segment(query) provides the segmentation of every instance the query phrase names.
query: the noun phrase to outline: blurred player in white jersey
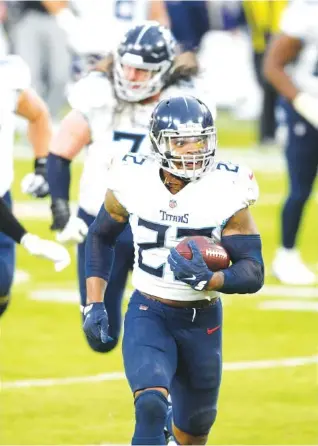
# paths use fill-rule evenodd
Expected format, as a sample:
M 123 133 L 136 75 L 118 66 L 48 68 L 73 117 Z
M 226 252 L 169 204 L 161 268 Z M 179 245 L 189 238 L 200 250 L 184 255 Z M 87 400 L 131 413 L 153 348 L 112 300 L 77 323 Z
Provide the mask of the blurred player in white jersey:
M 53 229 L 63 231 L 57 236 L 60 242 L 78 242 L 78 273 L 82 306 L 86 301 L 85 273 L 84 269 L 85 239 L 88 226 L 92 223 L 97 214 L 107 187 L 108 176 L 107 171 L 113 156 L 122 156 L 128 152 L 149 154 L 149 145 L 146 137 L 151 113 L 160 98 L 188 92 L 199 93 L 194 87 L 194 81 L 190 79 L 173 81 L 172 77 L 177 77 L 174 71 L 174 63 L 176 59 L 176 47 L 174 38 L 168 29 L 153 21 L 148 21 L 129 29 L 114 55 L 114 65 L 108 73 L 93 72 L 78 82 L 69 96 L 69 102 L 73 109 L 65 118 L 51 145 L 48 166 L 48 177 L 52 199 Z M 105 298 L 110 320 L 110 335 L 114 341 L 107 344 L 95 344 L 88 340 L 92 348 L 97 351 L 108 351 L 117 344 L 121 326 L 121 302 L 128 272 L 133 263 L 133 248 L 131 231 L 129 225 L 119 239 L 115 248 L 115 261 Z M 80 187 L 78 217 L 71 217 L 69 206 L 70 162 L 84 147 L 88 147 Z M 208 99 L 208 93 L 200 95 Z
M 153 112 L 150 127 L 150 135 L 154 159 L 129 153 L 111 167 L 111 176 L 104 204 L 89 230 L 86 249 L 87 298 L 84 327 L 87 337 L 107 344 L 108 334 L 107 312 L 103 301 L 105 288 L 110 276 L 114 245 L 130 220 L 135 246 L 135 260 L 132 280 L 134 289 L 125 318 L 123 349 L 125 372 L 134 397 L 135 415 L 135 429 L 131 444 L 165 444 L 164 427 L 174 436 L 177 444 L 206 444 L 209 432 L 216 418 L 218 397 L 222 371 L 222 308 L 219 293 L 255 293 L 263 286 L 264 270 L 261 248 L 261 239 L 249 209 L 258 198 L 258 187 L 252 172 L 242 166 L 215 161 L 216 141 L 216 130 L 211 112 L 203 102 L 191 96 L 182 96 L 161 100 Z M 209 270 L 196 243 L 192 240 L 188 243 L 193 255 L 191 260 L 184 259 L 175 248 L 182 239 L 189 236 L 216 237 L 229 253 L 232 263 L 230 267 L 213 273 Z M 168 409 L 167 397 L 170 392 L 172 400 L 172 411 Z
M 38 256 L 51 261 L 54 262 L 56 271 L 60 271 L 70 264 L 70 257 L 68 252 L 65 247 L 55 242 L 43 239 L 33 234 L 29 233 L 15 217 L 12 212 L 6 204 L 3 198 L 0 197 L 0 233 L 2 233 L 9 237 L 16 243 L 21 244 L 30 255 Z
M 15 113 L 28 121 L 28 136 L 33 149 L 35 158 L 34 167 L 34 173 L 27 174 L 22 183 L 23 191 L 39 198 L 45 197 L 48 193 L 48 184 L 46 180 L 46 165 L 49 142 L 51 138 L 51 120 L 46 105 L 30 86 L 30 75 L 28 67 L 19 56 L 8 56 L 0 60 L 0 93 L 1 97 L 0 110 L 0 196 L 11 208 L 11 199 L 10 190 L 13 177 L 13 154 Z M 8 304 L 10 291 L 13 280 L 15 265 L 15 255 L 14 242 L 4 234 L 0 234 L 0 316 L 4 312 Z
M 281 33 L 272 43 L 265 59 L 264 72 L 266 77 L 283 97 L 282 104 L 285 110 L 288 130 L 288 135 L 285 149 L 289 179 L 289 194 L 285 203 L 282 214 L 281 229 L 282 233 L 281 246 L 278 250 L 273 263 L 273 273 L 282 282 L 288 284 L 313 284 L 316 280 L 315 275 L 303 262 L 295 247 L 305 204 L 310 196 L 317 173 L 318 163 L 318 1 L 308 0 L 293 0 L 282 15 Z

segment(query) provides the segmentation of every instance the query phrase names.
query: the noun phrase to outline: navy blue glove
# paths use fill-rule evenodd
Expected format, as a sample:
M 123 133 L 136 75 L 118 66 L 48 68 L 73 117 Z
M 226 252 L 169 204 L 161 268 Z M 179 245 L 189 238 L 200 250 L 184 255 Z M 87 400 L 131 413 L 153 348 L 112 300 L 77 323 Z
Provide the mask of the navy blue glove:
M 188 244 L 192 251 L 193 256 L 191 260 L 186 260 L 183 256 L 179 254 L 175 248 L 172 248 L 168 257 L 168 262 L 172 271 L 177 279 L 191 286 L 194 290 L 200 291 L 204 289 L 212 277 L 214 273 L 210 271 L 204 261 L 200 251 L 198 247 L 192 239 Z
M 107 312 L 105 306 L 103 302 L 96 302 L 85 306 L 84 311 L 84 320 L 83 329 L 87 337 L 95 341 L 100 341 L 103 343 L 107 343 L 109 339 L 113 339 L 108 336 L 108 317 Z

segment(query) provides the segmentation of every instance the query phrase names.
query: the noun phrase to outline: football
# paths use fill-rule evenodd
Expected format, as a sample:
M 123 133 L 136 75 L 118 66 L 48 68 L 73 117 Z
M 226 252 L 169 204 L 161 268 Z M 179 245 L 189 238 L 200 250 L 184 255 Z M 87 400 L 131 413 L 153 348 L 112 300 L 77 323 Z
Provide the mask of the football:
M 191 260 L 192 256 L 192 249 L 188 246 L 188 242 L 192 240 L 196 242 L 196 243 L 199 248 L 205 262 L 210 270 L 214 272 L 219 270 L 228 268 L 230 264 L 230 257 L 228 253 L 221 244 L 216 242 L 212 239 L 204 236 L 194 236 L 190 237 L 187 237 L 180 242 L 176 247 L 176 249 L 180 255 L 189 260 Z

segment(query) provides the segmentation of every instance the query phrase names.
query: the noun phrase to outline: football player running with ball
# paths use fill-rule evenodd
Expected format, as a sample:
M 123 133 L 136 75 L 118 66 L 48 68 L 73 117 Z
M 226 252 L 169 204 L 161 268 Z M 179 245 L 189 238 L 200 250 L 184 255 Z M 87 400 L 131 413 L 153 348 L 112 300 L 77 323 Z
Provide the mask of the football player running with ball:
M 53 229 L 60 231 L 56 239 L 62 243 L 73 242 L 78 243 L 78 276 L 82 308 L 86 302 L 85 269 L 84 265 L 85 239 L 89 227 L 97 215 L 104 198 L 107 187 L 109 166 L 114 155 L 121 158 L 128 152 L 150 154 L 147 137 L 150 115 L 160 99 L 175 95 L 192 94 L 208 98 L 208 93 L 198 91 L 192 78 L 179 79 L 175 68 L 177 56 L 175 39 L 168 29 L 153 21 L 147 21 L 131 28 L 126 34 L 115 52 L 113 65 L 107 72 L 93 71 L 77 83 L 70 93 L 69 100 L 72 110 L 64 119 L 57 135 L 53 138 L 48 163 L 48 177 L 52 199 Z M 114 261 L 105 298 L 105 303 L 109 316 L 109 335 L 112 340 L 106 344 L 88 338 L 88 342 L 92 349 L 98 352 L 106 352 L 112 350 L 118 342 L 121 326 L 121 304 L 128 273 L 133 264 L 134 252 L 131 230 L 128 224 L 117 240 Z M 70 162 L 84 147 L 88 147 L 80 184 L 78 216 L 71 216 L 69 206 Z
M 135 400 L 135 428 L 131 444 L 165 444 L 165 423 L 178 444 L 205 444 L 217 413 L 217 403 L 222 371 L 222 306 L 219 293 L 255 293 L 263 286 L 264 270 L 260 236 L 248 207 L 258 198 L 258 189 L 253 173 L 241 166 L 215 161 L 216 131 L 212 114 L 204 103 L 192 96 L 184 96 L 161 100 L 153 112 L 150 124 L 153 159 L 127 153 L 121 162 L 113 165 L 104 204 L 89 230 L 86 245 L 87 303 L 85 310 L 84 329 L 88 338 L 107 344 L 108 330 L 108 318 L 103 300 L 112 265 L 114 244 L 130 220 L 135 246 L 135 260 L 133 274 L 134 290 L 125 317 L 123 352 L 125 372 Z M 204 261 L 197 245 L 191 240 L 192 260 L 185 259 L 175 248 L 185 236 L 210 236 L 221 242 L 231 257 L 232 265 L 221 271 L 211 272 Z M 170 392 L 174 410 L 168 410 L 167 396 Z

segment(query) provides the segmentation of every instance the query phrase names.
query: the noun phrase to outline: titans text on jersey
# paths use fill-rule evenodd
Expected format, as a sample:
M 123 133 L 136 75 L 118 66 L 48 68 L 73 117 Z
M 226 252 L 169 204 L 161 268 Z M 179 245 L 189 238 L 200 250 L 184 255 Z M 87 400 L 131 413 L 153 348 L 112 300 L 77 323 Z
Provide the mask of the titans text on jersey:
M 199 300 L 203 298 L 213 298 L 219 294 L 214 291 L 195 291 L 185 284 L 175 279 L 167 263 L 167 257 L 171 248 L 175 247 L 182 238 L 192 235 L 212 236 L 219 240 L 225 224 L 236 212 L 254 203 L 258 197 L 258 187 L 253 173 L 245 167 L 236 165 L 226 162 L 219 162 L 211 172 L 198 180 L 190 182 L 178 194 L 171 194 L 161 180 L 157 163 L 149 159 L 136 157 L 132 155 L 117 163 L 111 169 L 109 187 L 114 193 L 119 202 L 126 208 L 130 215 L 130 222 L 134 238 L 135 250 L 135 260 L 132 279 L 134 287 L 142 292 L 163 298 L 177 300 Z

